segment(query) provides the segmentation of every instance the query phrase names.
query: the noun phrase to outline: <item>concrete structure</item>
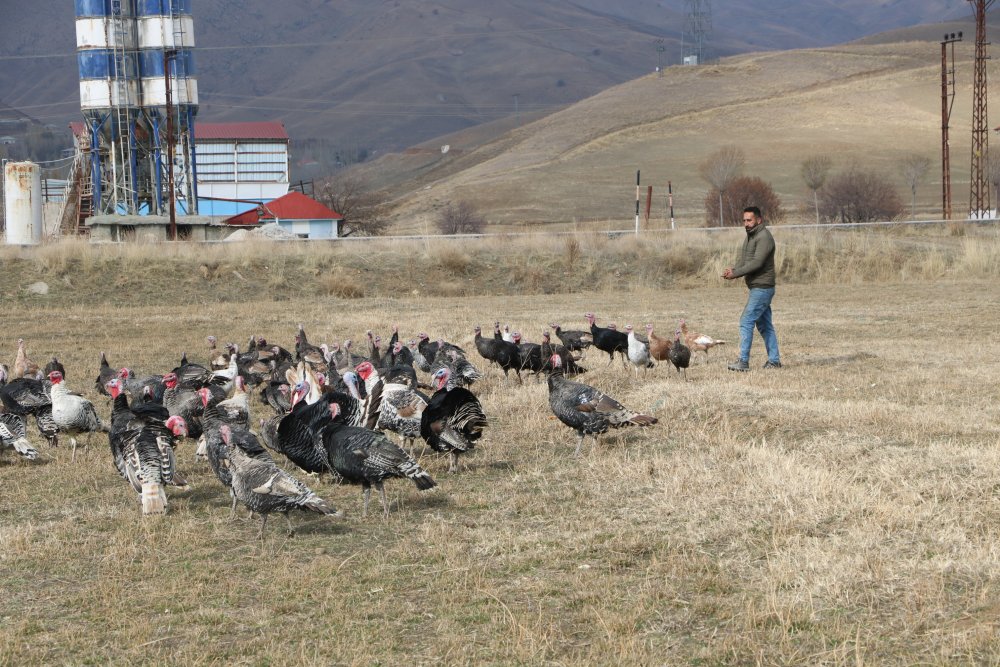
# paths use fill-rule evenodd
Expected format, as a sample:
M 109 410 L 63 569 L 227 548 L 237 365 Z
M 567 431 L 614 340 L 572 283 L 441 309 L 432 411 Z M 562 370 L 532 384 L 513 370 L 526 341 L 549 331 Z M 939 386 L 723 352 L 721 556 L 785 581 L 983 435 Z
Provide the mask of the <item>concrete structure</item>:
M 161 242 L 169 240 L 169 216 L 137 216 L 101 215 L 89 217 L 90 238 L 91 242 Z M 214 241 L 223 239 L 233 232 L 233 228 L 215 223 L 208 216 L 184 216 L 177 219 L 178 239 L 197 241 Z
M 36 245 L 41 242 L 43 224 L 42 209 L 41 171 L 38 164 L 27 162 L 7 162 L 4 167 L 4 193 L 6 226 L 5 231 L 6 243 L 13 245 Z

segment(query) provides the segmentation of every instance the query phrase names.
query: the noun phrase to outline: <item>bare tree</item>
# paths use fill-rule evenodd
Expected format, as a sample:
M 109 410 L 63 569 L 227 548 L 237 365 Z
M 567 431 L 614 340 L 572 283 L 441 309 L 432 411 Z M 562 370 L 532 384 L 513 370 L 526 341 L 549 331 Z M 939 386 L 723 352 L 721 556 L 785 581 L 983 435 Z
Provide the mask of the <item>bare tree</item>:
M 386 216 L 387 206 L 387 198 L 384 193 L 371 188 L 366 180 L 348 173 L 341 173 L 322 182 L 317 186 L 316 199 L 343 216 L 344 220 L 341 226 L 340 236 L 376 236 L 384 234 L 389 226 L 389 221 Z
M 723 197 L 730 184 L 742 174 L 746 159 L 744 151 L 737 146 L 729 145 L 721 148 L 710 155 L 706 159 L 699 167 L 699 175 L 717 191 L 719 202 L 719 226 L 723 225 L 722 213 L 724 209 L 723 202 Z
M 820 221 L 819 204 L 819 191 L 823 188 L 832 165 L 832 160 L 829 156 L 823 155 L 815 155 L 804 160 L 801 165 L 801 175 L 806 185 L 814 193 L 814 204 L 816 216 L 816 222 L 818 225 Z
M 436 224 L 441 234 L 481 233 L 487 223 L 485 219 L 472 204 L 462 199 L 456 203 L 450 202 L 436 214 Z
M 931 159 L 924 155 L 914 153 L 906 156 L 900 161 L 900 170 L 904 180 L 911 190 L 911 219 L 915 219 L 915 204 L 917 188 L 923 180 L 930 168 L 932 163 Z
M 904 207 L 898 193 L 890 180 L 873 171 L 865 171 L 855 166 L 846 171 L 832 176 L 820 195 L 820 210 L 823 217 L 832 222 L 845 222 L 849 223 L 896 219 L 903 213 Z

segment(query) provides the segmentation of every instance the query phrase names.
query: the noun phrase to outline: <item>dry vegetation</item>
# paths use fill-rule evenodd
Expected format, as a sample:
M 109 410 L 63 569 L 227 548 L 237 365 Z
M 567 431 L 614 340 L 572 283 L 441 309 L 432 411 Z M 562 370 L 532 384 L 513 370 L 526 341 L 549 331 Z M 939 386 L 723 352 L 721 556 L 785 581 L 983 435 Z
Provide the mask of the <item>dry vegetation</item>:
M 586 379 L 633 407 L 661 417 L 658 427 L 608 437 L 574 461 L 572 433 L 550 417 L 544 383 L 506 384 L 495 370 L 476 388 L 492 420 L 484 442 L 459 475 L 448 476 L 446 461 L 429 452 L 422 459 L 441 486 L 425 494 L 402 482 L 389 485 L 393 515 L 360 519 L 360 489 L 311 485 L 349 514 L 341 521 L 294 515 L 298 536 L 286 539 L 275 520 L 262 543 L 255 523 L 228 520 L 228 498 L 187 441 L 178 456 L 194 488 L 172 493 L 167 517 L 141 519 L 135 498 L 113 469 L 104 440 L 96 437 L 73 465 L 68 450 L 42 447 L 44 461 L 30 463 L 7 451 L 0 460 L 0 664 L 404 664 L 457 663 L 532 664 L 995 664 L 1000 562 L 1000 412 L 995 403 L 1000 350 L 990 298 L 1000 266 L 1000 245 L 992 228 L 963 229 L 951 230 L 793 233 L 777 229 L 784 277 L 774 307 L 786 368 L 774 373 L 729 374 L 725 347 L 691 369 L 689 384 L 661 366 L 643 380 L 593 354 Z M 183 351 L 203 361 L 206 334 L 242 341 L 253 332 L 288 346 L 299 321 L 316 341 L 351 338 L 398 323 L 404 336 L 424 330 L 471 346 L 471 326 L 500 318 L 535 340 L 550 320 L 577 327 L 588 309 L 607 321 L 653 322 L 663 334 L 683 315 L 700 330 L 733 339 L 745 291 L 716 279 L 739 238 L 734 232 L 640 241 L 583 235 L 536 242 L 450 244 L 168 246 L 83 248 L 70 244 L 1 252 L 0 294 L 5 312 L 0 354 L 9 365 L 19 336 L 37 361 L 57 353 L 67 366 L 69 387 L 85 392 L 106 415 L 109 404 L 92 392 L 99 350 L 144 372 L 168 369 Z M 46 297 L 25 289 L 39 279 L 51 285 Z M 758 340 L 752 365 L 764 362 Z

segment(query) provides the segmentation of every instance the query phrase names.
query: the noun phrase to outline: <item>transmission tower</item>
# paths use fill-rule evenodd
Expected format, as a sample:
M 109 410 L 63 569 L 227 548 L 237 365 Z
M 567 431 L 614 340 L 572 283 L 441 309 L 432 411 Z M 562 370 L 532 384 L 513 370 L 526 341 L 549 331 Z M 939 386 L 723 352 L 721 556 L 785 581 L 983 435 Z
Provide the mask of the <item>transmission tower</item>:
M 712 29 L 711 9 L 709 0 L 685 0 L 686 16 L 684 32 L 682 34 L 682 44 L 684 64 L 703 64 L 705 57 L 705 46 Z
M 972 3 L 976 18 L 976 31 L 972 131 L 971 172 L 970 211 L 973 218 L 989 217 L 990 203 L 990 186 L 987 176 L 986 162 L 988 158 L 987 84 L 986 71 L 987 50 L 986 31 L 986 12 L 995 0 L 968 0 Z

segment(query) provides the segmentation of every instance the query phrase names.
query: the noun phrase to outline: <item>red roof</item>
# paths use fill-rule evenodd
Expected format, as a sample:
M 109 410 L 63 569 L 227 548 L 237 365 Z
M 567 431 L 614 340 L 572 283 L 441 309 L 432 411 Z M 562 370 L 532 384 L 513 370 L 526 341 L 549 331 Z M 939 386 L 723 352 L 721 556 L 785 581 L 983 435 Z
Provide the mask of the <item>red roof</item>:
M 195 123 L 195 137 L 196 141 L 200 139 L 253 139 L 290 140 L 282 121 L 268 121 L 264 122 L 207 123 Z
M 225 224 L 238 225 L 246 225 L 271 220 L 275 218 L 293 220 L 341 220 L 343 216 L 317 201 L 297 191 L 292 191 L 264 205 L 261 216 L 257 215 L 261 207 L 256 207 L 225 220 Z

